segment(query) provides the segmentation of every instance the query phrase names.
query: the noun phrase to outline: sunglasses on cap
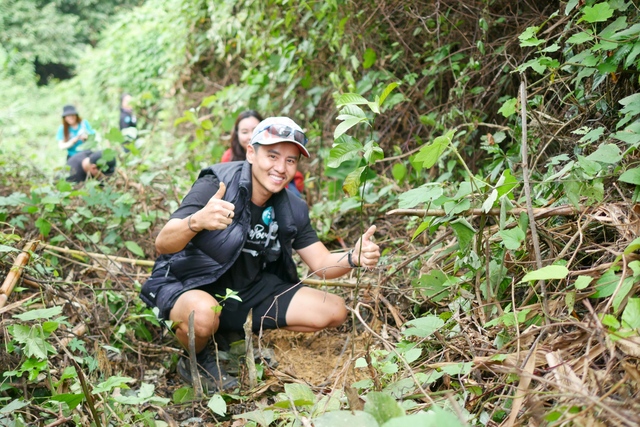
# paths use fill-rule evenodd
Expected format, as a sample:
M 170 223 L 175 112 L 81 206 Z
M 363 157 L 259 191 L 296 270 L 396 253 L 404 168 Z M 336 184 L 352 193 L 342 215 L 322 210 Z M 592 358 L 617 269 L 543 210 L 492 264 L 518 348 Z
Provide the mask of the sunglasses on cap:
M 308 139 L 304 133 L 298 130 L 286 125 L 280 124 L 272 124 L 262 129 L 257 133 L 265 132 L 265 130 L 268 134 L 279 138 L 283 138 L 292 139 L 303 146 L 306 146 Z M 265 140 L 269 137 L 265 135 Z

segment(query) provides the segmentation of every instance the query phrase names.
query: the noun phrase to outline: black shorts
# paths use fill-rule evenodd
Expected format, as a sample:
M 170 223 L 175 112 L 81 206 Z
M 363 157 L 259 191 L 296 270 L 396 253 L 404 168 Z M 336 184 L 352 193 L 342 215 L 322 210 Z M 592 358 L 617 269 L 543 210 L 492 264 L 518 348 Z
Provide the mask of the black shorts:
M 259 281 L 248 287 L 238 292 L 238 296 L 242 301 L 230 298 L 220 303 L 223 307 L 221 312 L 219 329 L 225 331 L 242 331 L 249 311 L 253 308 L 252 319 L 254 333 L 264 329 L 275 329 L 287 326 L 286 319 L 286 313 L 293 296 L 303 286 L 299 284 L 292 284 L 284 281 L 277 276 L 269 273 L 263 273 Z M 157 307 L 157 316 L 162 320 L 169 320 L 170 312 L 179 296 L 186 291 L 178 280 L 170 274 L 166 276 L 162 274 L 153 274 L 143 286 L 140 295 L 142 300 L 152 308 Z M 226 289 L 214 283 L 197 288 L 206 292 L 213 296 L 217 300 L 221 302 L 221 298 L 215 295 L 226 296 Z

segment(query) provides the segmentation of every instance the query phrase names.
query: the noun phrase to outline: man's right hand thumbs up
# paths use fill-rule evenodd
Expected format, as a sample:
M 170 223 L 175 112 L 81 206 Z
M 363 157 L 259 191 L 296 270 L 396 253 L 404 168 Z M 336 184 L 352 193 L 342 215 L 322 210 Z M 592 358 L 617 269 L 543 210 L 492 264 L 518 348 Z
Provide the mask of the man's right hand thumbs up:
M 226 185 L 221 181 L 218 191 L 211 197 L 206 206 L 199 211 L 192 215 L 192 231 L 207 229 L 205 230 L 221 230 L 225 229 L 233 222 L 235 206 L 230 202 L 223 200 L 226 190 Z

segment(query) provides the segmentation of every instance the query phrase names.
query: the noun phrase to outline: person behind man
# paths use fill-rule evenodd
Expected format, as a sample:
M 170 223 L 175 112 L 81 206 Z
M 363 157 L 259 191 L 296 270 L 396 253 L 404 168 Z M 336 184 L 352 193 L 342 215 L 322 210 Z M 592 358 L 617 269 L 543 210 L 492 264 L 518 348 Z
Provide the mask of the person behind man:
M 310 222 L 308 208 L 305 202 L 285 188 L 295 174 L 300 156 L 309 157 L 306 135 L 293 120 L 285 117 L 270 117 L 256 125 L 246 152 L 246 161 L 217 164 L 203 169 L 187 195 L 156 238 L 156 248 L 161 255 L 157 259 L 151 276 L 142 287 L 140 297 L 157 312 L 159 319 L 171 321 L 178 340 L 184 348 L 188 348 L 189 314 L 194 311 L 194 336 L 197 360 L 203 383 L 210 392 L 236 387 L 238 381 L 217 364 L 210 341 L 214 332 L 241 331 L 249 310 L 253 308 L 252 331 L 279 328 L 302 332 L 313 332 L 340 325 L 348 318 L 344 300 L 337 295 L 300 285 L 292 253 L 294 249 L 315 275 L 329 279 L 339 277 L 357 267 L 374 268 L 380 257 L 379 247 L 371 240 L 376 228 L 372 225 L 349 252 L 331 253 L 319 239 Z M 192 381 L 188 357 L 178 361 L 177 372 L 187 383 Z M 227 289 L 235 291 L 241 300 L 227 299 L 221 311 L 216 309 Z
M 96 134 L 87 120 L 82 119 L 73 105 L 64 105 L 62 115 L 62 123 L 59 127 L 56 136 L 59 149 L 63 149 L 67 150 L 67 160 L 80 151 L 80 147 L 87 139 L 89 135 Z
M 94 152 L 90 151 L 82 151 L 69 158 L 67 161 L 67 165 L 70 169 L 69 176 L 65 179 L 70 182 L 81 182 L 86 181 L 87 177 L 98 178 L 103 175 L 111 175 L 115 171 L 116 163 L 115 158 L 101 162 L 100 161 L 103 156 L 103 151 L 98 151 Z
M 129 93 L 124 93 L 121 98 L 119 127 L 124 139 L 123 145 L 125 152 L 129 152 L 127 146 L 136 140 L 138 132 L 137 129 L 137 119 L 133 111 L 133 108 L 131 104 L 132 97 Z

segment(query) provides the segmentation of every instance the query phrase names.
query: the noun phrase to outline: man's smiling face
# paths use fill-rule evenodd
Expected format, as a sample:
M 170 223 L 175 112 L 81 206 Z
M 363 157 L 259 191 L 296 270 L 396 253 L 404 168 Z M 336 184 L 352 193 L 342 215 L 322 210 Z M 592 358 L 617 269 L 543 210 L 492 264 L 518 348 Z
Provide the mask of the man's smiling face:
M 256 204 L 261 205 L 273 194 L 283 190 L 288 184 L 294 176 L 297 170 L 297 166 L 300 155 L 300 151 L 295 143 L 287 142 L 275 143 L 277 144 L 256 146 L 250 144 L 247 148 L 247 161 L 252 164 L 252 173 L 253 195 L 252 199 Z

